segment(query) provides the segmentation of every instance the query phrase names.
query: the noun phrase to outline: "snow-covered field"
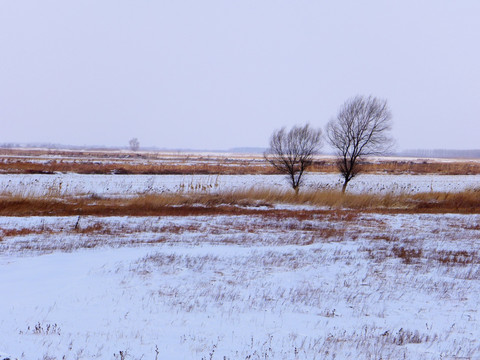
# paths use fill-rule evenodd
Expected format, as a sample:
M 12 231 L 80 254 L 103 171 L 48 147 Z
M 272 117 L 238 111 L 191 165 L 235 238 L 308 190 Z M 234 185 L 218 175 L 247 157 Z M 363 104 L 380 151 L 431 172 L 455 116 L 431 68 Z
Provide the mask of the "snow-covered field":
M 255 188 L 267 188 L 287 189 L 290 185 L 284 175 L 221 175 L 217 176 L 207 175 L 88 175 L 68 174 L 46 175 L 11 175 L 0 175 L 0 192 L 7 193 L 34 195 L 57 194 L 111 196 L 184 191 L 219 191 Z M 462 191 L 480 186 L 480 175 L 383 175 L 363 174 L 352 180 L 348 186 L 350 192 L 405 192 L 409 193 L 437 191 L 441 192 L 452 191 Z M 342 182 L 338 174 L 324 174 L 312 173 L 305 176 L 304 187 L 308 189 L 341 189 Z
M 480 215 L 419 214 L 401 215 L 295 212 L 270 215 L 194 217 L 81 217 L 60 217 L 0 218 L 0 353 L 19 359 L 369 359 L 474 359 L 480 357 L 480 299 Z

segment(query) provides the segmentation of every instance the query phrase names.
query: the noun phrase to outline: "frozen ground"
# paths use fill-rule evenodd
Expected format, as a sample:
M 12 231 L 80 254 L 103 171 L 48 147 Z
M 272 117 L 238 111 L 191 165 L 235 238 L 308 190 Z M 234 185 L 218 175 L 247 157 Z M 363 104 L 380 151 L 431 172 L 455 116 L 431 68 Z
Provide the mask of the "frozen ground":
M 480 287 L 480 215 L 393 215 L 341 213 L 333 212 L 326 214 L 273 212 L 264 216 L 240 216 L 136 218 L 127 217 L 83 218 L 71 217 L 0 218 L 0 353 L 21 359 L 374 359 L 474 359 L 480 357 L 480 317 L 478 312 Z
M 0 192 L 7 193 L 32 195 L 59 194 L 111 196 L 184 191 L 215 191 L 256 188 L 266 188 L 289 189 L 289 183 L 283 175 L 221 175 L 217 176 L 207 175 L 89 175 L 68 174 L 48 175 L 13 175 L 0 175 Z M 379 175 L 365 174 L 360 175 L 349 183 L 349 192 L 405 192 L 409 193 L 437 191 L 441 192 L 450 191 L 456 192 L 480 186 L 480 175 Z M 338 174 L 315 174 L 305 176 L 305 188 L 314 189 L 341 189 L 341 180 Z

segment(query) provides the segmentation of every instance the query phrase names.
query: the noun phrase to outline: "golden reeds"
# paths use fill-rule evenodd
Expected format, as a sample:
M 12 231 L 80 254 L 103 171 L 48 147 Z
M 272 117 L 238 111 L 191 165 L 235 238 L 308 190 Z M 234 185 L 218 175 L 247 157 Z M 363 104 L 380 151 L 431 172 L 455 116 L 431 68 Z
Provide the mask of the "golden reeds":
M 349 193 L 343 194 L 339 191 L 303 191 L 296 195 L 292 190 L 254 189 L 240 190 L 209 193 L 184 192 L 140 195 L 120 198 L 116 197 L 106 198 L 95 196 L 76 197 L 53 192 L 43 197 L 26 194 L 14 194 L 8 193 L 0 194 L 0 216 L 60 215 L 129 215 L 133 216 L 162 215 L 211 215 L 225 213 L 233 214 L 248 213 L 254 211 L 270 211 L 277 204 L 312 206 L 312 210 L 336 210 L 341 209 L 361 211 L 388 212 L 427 212 L 480 213 L 480 192 L 472 190 L 455 193 L 434 192 L 411 194 Z M 292 212 L 299 208 L 292 207 Z

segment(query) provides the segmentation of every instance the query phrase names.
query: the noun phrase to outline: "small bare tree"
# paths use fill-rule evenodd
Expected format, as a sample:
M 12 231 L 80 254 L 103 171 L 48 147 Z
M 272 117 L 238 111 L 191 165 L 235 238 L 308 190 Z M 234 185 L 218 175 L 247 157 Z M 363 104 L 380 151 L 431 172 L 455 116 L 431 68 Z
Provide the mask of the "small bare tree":
M 131 150 L 133 151 L 137 151 L 139 148 L 140 144 L 138 139 L 137 138 L 133 138 L 129 140 L 129 145 Z
M 337 166 L 344 180 L 342 192 L 345 192 L 348 182 L 360 172 L 359 161 L 362 157 L 386 154 L 393 144 L 393 141 L 388 132 L 390 131 L 392 126 L 391 113 L 387 105 L 387 101 L 371 97 L 357 96 L 346 101 L 340 109 L 336 119 L 330 121 L 327 125 L 327 130 L 326 130 L 328 141 L 335 151 L 337 156 Z
M 264 154 L 265 159 L 278 170 L 283 173 L 287 174 L 293 189 L 298 193 L 304 171 L 312 164 L 313 157 L 320 149 L 322 145 L 322 133 L 321 129 L 313 129 L 307 124 L 302 127 L 296 126 L 287 132 L 284 128 L 274 131 L 270 139 L 270 147 Z

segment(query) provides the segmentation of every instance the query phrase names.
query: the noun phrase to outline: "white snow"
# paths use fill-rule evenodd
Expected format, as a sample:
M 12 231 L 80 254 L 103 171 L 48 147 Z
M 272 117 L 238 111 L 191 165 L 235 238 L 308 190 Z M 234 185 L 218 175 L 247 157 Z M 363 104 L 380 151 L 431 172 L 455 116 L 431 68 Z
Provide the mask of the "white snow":
M 25 195 L 59 195 L 66 194 L 71 195 L 126 196 L 140 194 L 172 192 L 212 192 L 258 188 L 289 189 L 288 179 L 281 175 L 129 175 L 97 175 L 57 174 L 55 175 L 0 175 L 0 193 L 5 193 Z M 480 181 L 480 175 L 387 175 L 363 174 L 353 179 L 348 186 L 350 192 L 381 192 L 385 193 L 414 192 L 446 191 L 456 192 L 479 187 Z M 325 174 L 311 173 L 304 176 L 304 188 L 309 189 L 341 189 L 342 181 L 338 174 Z
M 332 214 L 303 219 L 254 216 L 173 217 L 81 217 L 80 231 L 73 231 L 77 217 L 38 217 L 30 218 L 0 217 L 0 351 L 19 359 L 259 359 L 429 359 L 478 358 L 480 354 L 480 317 L 478 313 L 480 285 L 480 215 L 439 215 L 425 214 L 403 215 L 357 214 L 354 218 Z M 402 249 L 411 255 L 402 258 Z M 462 262 L 461 255 L 471 260 Z

